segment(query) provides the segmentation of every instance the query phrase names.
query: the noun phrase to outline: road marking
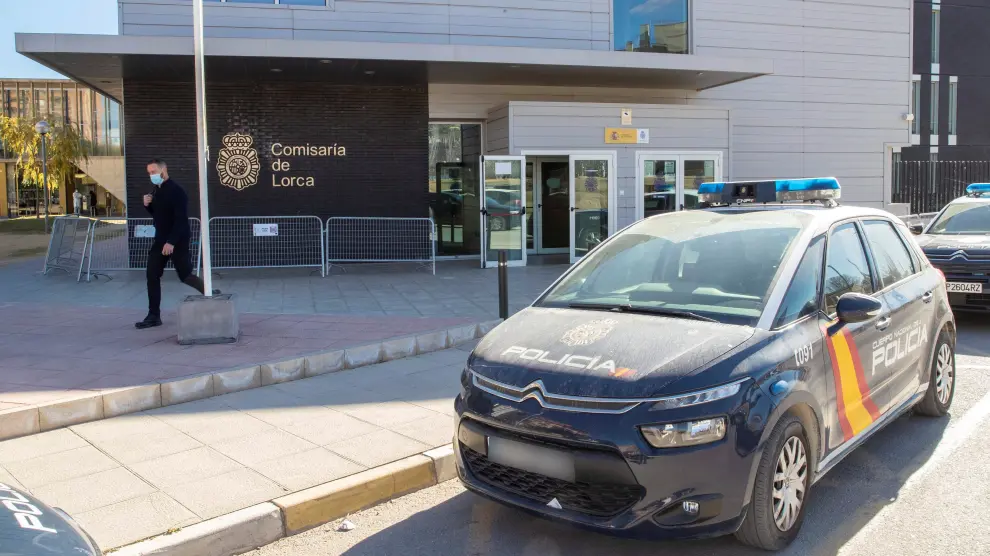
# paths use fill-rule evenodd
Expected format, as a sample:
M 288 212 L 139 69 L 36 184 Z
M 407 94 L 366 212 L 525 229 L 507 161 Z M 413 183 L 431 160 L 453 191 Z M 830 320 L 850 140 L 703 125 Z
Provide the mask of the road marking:
M 971 437 L 980 430 L 980 424 L 990 416 L 990 392 L 983 396 L 958 422 L 948 427 L 931 456 L 918 470 L 907 479 L 899 490 L 897 496 L 898 501 L 930 473 L 945 459 L 959 448 Z M 884 507 L 861 529 L 840 548 L 839 555 L 846 554 L 857 541 L 868 542 L 866 537 L 881 525 L 889 515 L 899 509 L 894 503 Z

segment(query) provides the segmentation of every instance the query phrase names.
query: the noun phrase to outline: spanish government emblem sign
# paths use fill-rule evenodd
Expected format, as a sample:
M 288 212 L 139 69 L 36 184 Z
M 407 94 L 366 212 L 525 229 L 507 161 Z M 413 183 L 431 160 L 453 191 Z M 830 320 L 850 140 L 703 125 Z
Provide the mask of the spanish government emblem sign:
M 217 169 L 220 181 L 223 185 L 239 191 L 256 184 L 258 180 L 260 169 L 260 163 L 256 149 L 252 148 L 253 138 L 249 135 L 238 133 L 232 133 L 224 136 L 222 140 L 223 147 L 218 154 Z

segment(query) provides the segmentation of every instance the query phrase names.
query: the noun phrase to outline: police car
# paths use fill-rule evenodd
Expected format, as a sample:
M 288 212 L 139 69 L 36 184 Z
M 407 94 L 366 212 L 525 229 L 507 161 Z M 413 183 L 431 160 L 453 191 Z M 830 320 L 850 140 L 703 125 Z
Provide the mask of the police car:
M 0 483 L 0 555 L 7 556 L 100 556 L 102 552 L 94 541 L 70 516 L 58 509 L 50 507 L 18 487 Z
M 741 542 L 768 550 L 782 549 L 799 534 L 811 486 L 876 431 L 911 409 L 935 417 L 945 415 L 953 400 L 955 328 L 943 278 L 928 262 L 901 221 L 884 211 L 838 206 L 839 184 L 834 178 L 789 181 L 705 184 L 698 192 L 705 209 L 660 215 L 639 221 L 602 243 L 556 281 L 536 302 L 491 331 L 470 355 L 456 402 L 455 451 L 460 479 L 469 490 L 508 505 L 603 532 L 659 538 L 699 538 L 734 533 Z
M 966 196 L 952 201 L 936 215 L 925 230 L 920 226 L 912 227 L 912 231 L 920 235 L 917 240 L 931 263 L 946 276 L 950 304 L 957 310 L 970 311 L 990 311 L 990 183 L 970 184 L 966 190 Z

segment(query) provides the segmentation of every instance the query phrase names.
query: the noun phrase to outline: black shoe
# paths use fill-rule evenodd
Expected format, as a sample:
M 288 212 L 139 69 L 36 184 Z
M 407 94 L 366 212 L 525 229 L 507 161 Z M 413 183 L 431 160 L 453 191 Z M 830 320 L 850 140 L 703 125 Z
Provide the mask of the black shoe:
M 144 320 L 134 324 L 137 329 L 145 329 L 160 326 L 163 324 L 159 316 L 148 314 Z
M 221 290 L 217 289 L 213 289 L 212 292 L 212 296 L 222 295 L 220 294 L 222 294 Z

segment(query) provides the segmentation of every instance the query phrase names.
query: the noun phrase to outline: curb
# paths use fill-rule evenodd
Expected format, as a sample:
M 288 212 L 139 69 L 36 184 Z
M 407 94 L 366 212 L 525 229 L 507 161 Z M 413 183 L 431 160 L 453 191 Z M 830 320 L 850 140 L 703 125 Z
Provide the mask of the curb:
M 350 514 L 457 477 L 453 448 L 449 444 L 435 449 L 259 504 L 183 528 L 174 533 L 160 535 L 137 543 L 108 551 L 116 556 L 231 556 L 245 553 L 284 538 L 325 524 Z
M 375 343 L 338 350 L 325 351 L 239 368 L 203 373 L 161 382 L 107 391 L 24 408 L 17 408 L 0 411 L 0 441 L 128 414 L 212 397 L 381 363 L 447 349 L 484 336 L 502 321 L 496 320 L 383 340 Z

